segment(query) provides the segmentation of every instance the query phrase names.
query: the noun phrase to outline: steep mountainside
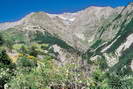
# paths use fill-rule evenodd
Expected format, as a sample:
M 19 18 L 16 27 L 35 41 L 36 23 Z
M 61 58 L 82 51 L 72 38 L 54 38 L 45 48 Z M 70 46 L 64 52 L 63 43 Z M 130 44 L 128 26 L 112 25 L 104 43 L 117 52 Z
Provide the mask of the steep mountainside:
M 77 50 L 80 51 L 80 55 L 82 55 L 83 59 L 87 59 L 92 61 L 96 61 L 97 59 L 101 59 L 106 62 L 107 66 L 108 69 L 109 67 L 111 72 L 114 68 L 119 69 L 120 69 L 126 66 L 130 66 L 130 70 L 133 66 L 132 67 L 133 60 L 132 62 L 133 56 L 132 50 L 133 48 L 133 7 L 132 3 L 126 7 L 119 7 L 115 8 L 107 7 L 90 7 L 84 10 L 74 13 L 54 14 L 50 14 L 43 12 L 37 12 L 29 14 L 19 21 L 10 23 L 4 23 L 0 24 L 0 30 L 5 31 L 12 29 L 17 29 L 18 32 L 25 32 L 25 36 L 27 34 L 29 38 L 32 33 L 33 31 L 35 34 L 39 32 L 43 33 L 46 32 L 48 33 L 59 40 L 61 40 L 72 48 Z M 42 40 L 44 38 L 45 40 L 45 36 L 42 36 Z M 54 44 L 58 44 L 55 40 Z
M 56 14 L 50 14 L 42 12 L 38 12 L 29 14 L 19 21 L 11 23 L 6 23 L 0 24 L 0 29 L 6 29 L 14 27 L 19 26 L 19 25 L 24 26 L 24 29 L 29 27 L 30 26 L 39 26 L 46 30 L 52 34 L 56 34 L 57 35 L 62 39 L 66 41 L 66 42 L 74 47 L 78 48 L 83 51 L 86 51 L 93 43 L 93 41 L 95 41 L 94 37 L 97 30 L 97 29 L 101 27 L 102 23 L 106 22 L 107 19 L 112 19 L 116 17 L 122 10 L 125 7 L 119 7 L 114 9 L 110 7 L 90 7 L 82 11 L 80 11 L 76 13 L 72 13 Z

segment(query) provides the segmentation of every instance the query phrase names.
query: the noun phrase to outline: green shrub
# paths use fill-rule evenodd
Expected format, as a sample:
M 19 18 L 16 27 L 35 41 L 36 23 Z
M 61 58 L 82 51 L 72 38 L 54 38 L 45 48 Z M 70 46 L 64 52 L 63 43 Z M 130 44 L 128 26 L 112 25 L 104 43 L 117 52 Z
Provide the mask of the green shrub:
M 121 77 L 121 76 L 114 73 L 107 73 L 98 68 L 97 70 L 96 68 L 96 71 L 92 73 L 91 81 L 89 81 L 90 85 L 89 84 L 89 89 L 133 89 L 133 77 L 131 76 L 125 76 Z
M 38 48 L 36 46 L 32 46 L 29 50 L 29 54 L 36 57 L 38 55 L 38 51 L 36 49 Z
M 4 40 L 3 36 L 0 34 L 0 46 L 3 45 L 5 41 Z
M 25 67 L 29 68 L 27 67 L 32 68 L 36 66 L 36 62 L 33 60 L 29 59 L 25 56 L 21 57 L 17 60 L 16 65 L 16 66 L 21 68 Z
M 38 67 L 33 67 L 31 71 L 26 73 L 27 72 L 22 72 L 18 73 L 19 71 L 18 69 L 17 71 L 17 75 L 7 84 L 11 87 L 8 89 L 25 89 L 23 88 L 32 89 L 47 89 L 47 88 L 51 89 L 51 87 L 54 87 L 56 89 L 65 87 L 63 88 L 70 88 L 74 89 L 75 86 L 80 87 L 82 86 L 80 85 L 87 83 L 84 80 L 88 78 L 83 79 L 82 75 L 81 74 L 83 73 L 79 72 L 76 72 L 75 69 L 75 64 L 71 64 L 63 66 L 58 66 L 54 64 L 52 60 L 48 59 L 46 59 L 42 61 L 38 61 Z
M 0 68 L 0 89 L 4 89 L 4 85 L 11 79 L 12 73 L 11 73 L 9 68 L 3 67 L 5 68 Z M 1 64 L 0 63 L 0 65 L 1 65 Z
M 108 82 L 110 87 L 112 88 L 110 89 L 133 89 L 133 76 L 122 76 L 115 74 L 111 74 L 107 77 L 109 78 L 109 82 Z
M 7 54 L 6 55 L 6 50 L 2 50 L 1 52 L 0 50 L 0 89 L 4 89 L 4 85 L 10 80 L 13 74 L 13 70 L 15 67 L 15 65 L 11 63 L 11 62 Z
M 5 51 L 4 49 L 0 51 L 0 63 L 2 63 L 6 65 L 7 65 L 11 64 L 11 60 L 10 59 L 6 53 L 6 49 Z
M 42 44 L 41 47 L 41 49 L 46 50 L 48 50 L 49 46 L 48 44 Z
M 89 82 L 90 84 L 89 85 L 89 89 L 110 89 L 108 85 L 108 79 L 105 73 L 105 71 L 104 73 L 101 69 L 97 68 L 95 71 L 95 72 L 92 73 L 92 77 L 91 77 Z
M 28 47 L 26 45 L 22 45 L 22 47 L 20 49 L 20 53 L 24 54 L 28 54 Z
M 13 46 L 13 50 L 14 49 L 18 51 L 25 45 L 23 44 L 14 44 Z

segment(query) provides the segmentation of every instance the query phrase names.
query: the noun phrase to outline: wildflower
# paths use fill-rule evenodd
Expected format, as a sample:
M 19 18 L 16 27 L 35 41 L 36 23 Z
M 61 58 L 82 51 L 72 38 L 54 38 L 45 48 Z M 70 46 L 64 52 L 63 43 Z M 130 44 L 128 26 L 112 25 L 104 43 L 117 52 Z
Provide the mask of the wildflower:
M 26 58 L 30 59 L 34 59 L 34 56 L 29 56 Z
M 24 55 L 20 53 L 19 56 L 20 57 L 24 56 Z

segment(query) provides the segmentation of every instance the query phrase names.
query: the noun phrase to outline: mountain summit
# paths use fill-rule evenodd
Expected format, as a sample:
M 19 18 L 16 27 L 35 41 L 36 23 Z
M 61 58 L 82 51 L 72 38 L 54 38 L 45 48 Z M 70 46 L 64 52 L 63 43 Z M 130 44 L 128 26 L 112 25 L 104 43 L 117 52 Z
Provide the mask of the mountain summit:
M 87 8 L 84 10 L 78 12 L 72 13 L 54 14 L 50 14 L 43 12 L 36 12 L 30 13 L 30 14 L 26 16 L 22 19 L 16 22 L 14 22 L 4 23 L 0 24 L 0 30 L 4 30 L 10 28 L 17 27 L 15 26 L 25 25 L 25 28 L 27 23 L 28 24 L 32 25 L 36 25 L 40 26 L 49 31 L 53 34 L 59 35 L 59 37 L 67 42 L 74 47 L 75 46 L 78 48 L 80 48 L 82 50 L 87 50 L 91 44 L 89 43 L 93 43 L 90 41 L 93 40 L 94 34 L 96 31 L 104 21 L 115 14 L 117 14 L 116 15 L 120 13 L 123 7 L 119 7 L 114 9 L 115 8 L 107 7 L 96 7 L 92 6 L 92 7 Z M 86 35 L 89 33 L 91 33 L 91 35 Z M 73 43 L 76 41 L 77 43 Z M 76 45 L 74 44 L 78 44 Z M 30 25 L 27 25 L 28 26 Z M 71 36 L 68 36 L 69 35 Z

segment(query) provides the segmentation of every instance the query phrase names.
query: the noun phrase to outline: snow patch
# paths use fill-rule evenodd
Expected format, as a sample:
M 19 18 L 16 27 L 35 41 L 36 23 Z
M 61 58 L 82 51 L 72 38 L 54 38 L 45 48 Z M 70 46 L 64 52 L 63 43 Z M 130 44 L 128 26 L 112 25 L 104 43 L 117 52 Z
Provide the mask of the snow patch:
M 47 15 L 51 18 L 55 18 L 56 17 L 60 18 L 63 22 L 64 23 L 67 25 L 69 25 L 73 22 L 74 22 L 76 18 L 78 15 L 78 13 L 66 13 L 62 14 L 49 14 Z
M 59 16 L 59 18 L 60 18 L 67 21 L 73 22 L 75 19 L 75 17 L 71 18 L 69 17 Z

